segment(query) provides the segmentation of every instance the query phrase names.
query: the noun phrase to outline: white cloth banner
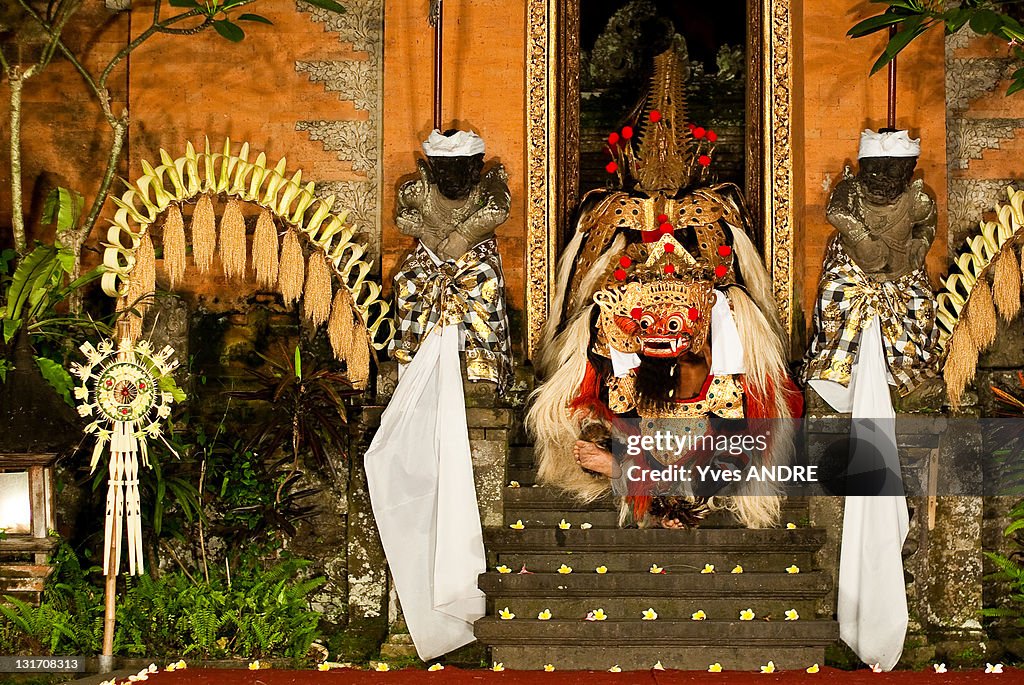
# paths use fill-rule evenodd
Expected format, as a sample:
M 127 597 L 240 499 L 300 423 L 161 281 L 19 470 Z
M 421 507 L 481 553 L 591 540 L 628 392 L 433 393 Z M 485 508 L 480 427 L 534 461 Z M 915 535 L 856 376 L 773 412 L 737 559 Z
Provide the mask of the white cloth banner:
M 459 354 L 459 331 L 456 325 L 437 328 L 426 337 L 401 377 L 391 401 L 381 417 L 381 424 L 365 456 L 365 467 L 373 512 L 408 627 L 420 659 L 432 659 L 473 641 L 473 622 L 485 614 L 485 595 L 477 588 L 478 575 L 487 569 L 474 483 Z
M 745 374 L 744 349 L 735 321 L 728 296 L 721 290 L 715 289 L 716 301 L 712 309 L 711 329 L 712 357 L 710 375 Z
M 877 664 L 887 672 L 896 665 L 903 651 L 908 618 L 902 551 L 909 527 L 909 517 L 904 494 L 888 494 L 876 496 L 850 496 L 846 498 L 840 563 L 837 612 L 841 637 L 866 664 Z M 895 415 L 888 389 L 888 373 L 882 343 L 879 319 L 875 315 L 860 334 L 858 351 L 848 388 L 832 381 L 812 380 L 811 385 L 838 412 L 852 412 L 851 444 L 856 452 L 852 455 L 850 476 L 868 473 L 884 467 L 888 472 L 883 492 L 903 492 L 895 429 Z

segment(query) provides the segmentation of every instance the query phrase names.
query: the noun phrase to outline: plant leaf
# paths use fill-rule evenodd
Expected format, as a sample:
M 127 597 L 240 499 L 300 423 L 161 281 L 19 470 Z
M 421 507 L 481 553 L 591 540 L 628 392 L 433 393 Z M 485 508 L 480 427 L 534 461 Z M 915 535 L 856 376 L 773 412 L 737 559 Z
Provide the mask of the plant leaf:
M 198 7 L 198 3 L 193 0 L 168 0 L 169 6 L 181 8 L 194 8 Z
M 928 27 L 922 27 L 924 16 L 917 16 L 907 21 L 904 25 L 896 34 L 892 36 L 872 68 L 870 73 L 873 75 L 883 68 L 890 62 L 919 35 Z
M 969 25 L 972 30 L 980 35 L 986 35 L 996 30 L 1001 25 L 1002 20 L 999 14 L 992 10 L 988 9 L 978 9 L 971 17 L 969 21 Z
M 74 386 L 74 382 L 71 376 L 63 366 L 54 360 L 43 357 L 35 357 L 36 362 L 44 379 L 53 387 L 68 405 L 74 406 L 71 396 L 71 392 Z
M 58 231 L 66 231 L 77 225 L 84 207 L 84 199 L 82 195 L 72 190 L 59 186 L 50 190 L 44 201 L 42 222 L 55 225 Z
M 242 21 L 246 21 L 257 22 L 271 25 L 274 23 L 267 18 L 256 14 L 246 13 L 238 16 L 238 20 Z
M 886 28 L 906 21 L 908 16 L 901 16 L 888 12 L 871 17 L 862 21 L 855 25 L 847 32 L 847 36 L 854 38 L 866 36 Z
M 302 1 L 319 8 L 338 13 L 343 13 L 347 11 L 343 6 L 333 0 L 302 0 Z
M 244 32 L 239 26 L 228 20 L 215 20 L 212 25 L 219 35 L 232 42 L 239 42 L 243 40 L 245 36 Z

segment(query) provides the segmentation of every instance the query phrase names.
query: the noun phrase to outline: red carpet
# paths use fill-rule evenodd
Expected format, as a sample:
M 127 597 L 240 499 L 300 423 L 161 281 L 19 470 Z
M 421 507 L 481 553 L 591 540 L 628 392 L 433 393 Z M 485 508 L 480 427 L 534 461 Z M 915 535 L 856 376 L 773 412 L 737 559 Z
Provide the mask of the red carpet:
M 776 683 L 808 685 L 955 685 L 1024 683 L 1024 671 L 1006 668 L 1002 674 L 986 674 L 983 669 L 938 674 L 931 671 L 904 671 L 876 674 L 866 670 L 851 672 L 825 668 L 816 674 L 795 671 L 770 674 L 732 672 L 712 673 L 693 671 L 640 671 L 617 673 L 572 671 L 558 672 L 465 670 L 449 667 L 437 672 L 413 669 L 385 672 L 378 672 L 341 669 L 324 672 L 312 670 L 241 670 L 191 669 L 169 673 L 163 672 L 151 675 L 146 685 L 429 685 L 438 683 L 468 685 L 689 685 L 693 683 L 731 685 L 754 683 L 765 685 Z

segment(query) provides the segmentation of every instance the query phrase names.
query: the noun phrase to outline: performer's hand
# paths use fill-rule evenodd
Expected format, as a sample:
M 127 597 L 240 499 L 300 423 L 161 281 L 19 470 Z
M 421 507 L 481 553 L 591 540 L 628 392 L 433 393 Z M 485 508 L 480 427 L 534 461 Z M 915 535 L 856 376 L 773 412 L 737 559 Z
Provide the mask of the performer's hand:
M 601 448 L 593 442 L 577 440 L 573 448 L 573 455 L 577 464 L 582 468 L 605 476 L 609 478 L 618 478 L 621 474 L 621 469 L 611 453 Z

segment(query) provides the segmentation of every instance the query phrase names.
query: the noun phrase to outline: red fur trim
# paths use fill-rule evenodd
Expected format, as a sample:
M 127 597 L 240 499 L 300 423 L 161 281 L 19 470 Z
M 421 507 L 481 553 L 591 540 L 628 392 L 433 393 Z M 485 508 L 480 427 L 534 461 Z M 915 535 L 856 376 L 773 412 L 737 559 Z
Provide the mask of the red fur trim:
M 636 496 L 630 496 L 626 498 L 631 504 L 633 513 L 634 521 L 639 522 L 643 520 L 650 508 L 653 500 L 652 496 L 641 495 Z
M 586 368 L 584 379 L 576 396 L 569 405 L 573 411 L 583 411 L 591 414 L 610 423 L 614 421 L 615 417 L 608 407 L 600 400 L 601 381 L 594 366 L 588 360 Z

